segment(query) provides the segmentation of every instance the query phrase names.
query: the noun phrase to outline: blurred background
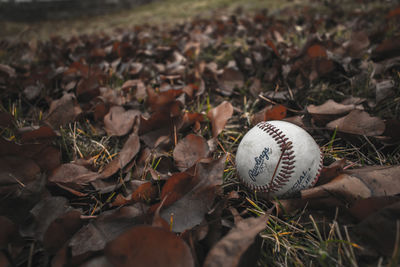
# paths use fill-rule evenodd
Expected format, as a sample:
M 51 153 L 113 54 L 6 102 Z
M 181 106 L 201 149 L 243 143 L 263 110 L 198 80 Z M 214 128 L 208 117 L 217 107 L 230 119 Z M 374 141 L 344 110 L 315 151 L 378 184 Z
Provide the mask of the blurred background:
M 153 0 L 0 0 L 0 17 L 2 20 L 21 21 L 41 21 L 49 19 L 60 19 L 73 18 L 81 16 L 106 14 L 107 13 L 123 9 L 131 8 L 151 2 Z
M 136 25 L 148 24 L 165 26 L 183 22 L 195 17 L 210 17 L 216 15 L 216 13 L 231 14 L 234 10 L 241 9 L 245 11 L 252 11 L 264 9 L 272 10 L 295 4 L 305 4 L 310 1 L 293 0 L 289 1 L 269 0 L 145 0 L 0 0 L 0 39 L 16 39 L 24 41 L 33 39 L 46 40 L 52 36 L 57 35 L 67 38 L 76 35 L 98 32 L 111 33 L 117 28 L 125 30 Z

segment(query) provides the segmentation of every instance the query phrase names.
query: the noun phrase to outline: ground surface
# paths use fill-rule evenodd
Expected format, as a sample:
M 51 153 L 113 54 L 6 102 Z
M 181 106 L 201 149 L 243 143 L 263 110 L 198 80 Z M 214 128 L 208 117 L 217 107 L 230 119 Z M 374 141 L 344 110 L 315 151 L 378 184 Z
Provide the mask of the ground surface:
M 398 265 L 400 246 L 399 196 L 400 190 L 400 88 L 400 10 L 398 2 L 352 1 L 329 2 L 199 1 L 170 0 L 115 14 L 78 20 L 32 24 L 2 23 L 3 38 L 0 42 L 0 197 L 0 266 L 142 266 L 333 266 Z M 236 173 L 235 153 L 243 135 L 258 122 L 264 120 L 287 120 L 300 126 L 311 134 L 321 148 L 324 166 L 317 184 L 285 199 L 263 198 L 260 192 L 249 190 L 239 180 Z

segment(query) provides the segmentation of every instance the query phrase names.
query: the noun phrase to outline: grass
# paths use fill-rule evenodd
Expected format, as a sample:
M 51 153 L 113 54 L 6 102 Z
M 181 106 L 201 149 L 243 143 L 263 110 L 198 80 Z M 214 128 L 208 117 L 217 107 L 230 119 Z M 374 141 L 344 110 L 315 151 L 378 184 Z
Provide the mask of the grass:
M 342 225 L 338 210 L 330 217 L 311 215 L 305 209 L 292 214 L 284 214 L 280 217 L 270 216 L 267 228 L 260 234 L 263 239 L 262 255 L 259 261 L 259 266 L 353 266 L 357 266 L 358 259 L 355 255 L 363 248 L 351 241 L 348 232 L 349 226 Z M 264 8 L 275 9 L 300 3 L 300 1 L 285 2 L 273 0 L 269 1 L 255 0 L 250 1 L 236 0 L 201 0 L 197 1 L 179 0 L 166 0 L 139 7 L 135 9 L 102 16 L 52 22 L 41 22 L 30 25 L 22 23 L 0 22 L 1 36 L 17 38 L 19 40 L 48 40 L 54 33 L 66 38 L 79 34 L 89 34 L 99 32 L 112 33 L 115 28 L 129 29 L 135 25 L 147 23 L 151 25 L 168 25 L 185 22 L 195 17 L 210 17 L 216 13 L 230 14 L 240 6 L 247 12 L 253 12 Z M 215 155 L 228 153 L 228 159 L 224 174 L 224 192 L 235 190 L 248 198 L 244 206 L 248 212 L 254 214 L 267 213 L 272 204 L 261 199 L 241 186 L 236 177 L 234 157 L 238 145 L 243 135 L 250 127 L 250 117 L 261 109 L 260 100 L 248 98 L 244 87 L 239 98 L 231 99 L 236 109 L 242 110 L 244 115 L 240 117 L 235 113 L 233 117 L 218 138 L 218 148 Z M 61 130 L 60 146 L 66 163 L 81 158 L 90 158 L 96 163 L 96 167 L 100 169 L 121 149 L 121 142 L 116 139 L 104 137 L 94 131 L 89 122 L 76 122 Z M 326 160 L 346 159 L 358 166 L 382 164 L 400 164 L 400 147 L 389 154 L 385 154 L 375 146 L 374 141 L 366 137 L 359 137 L 362 146 L 357 146 L 343 139 L 334 132 L 329 136 L 318 136 L 320 144 L 323 148 Z M 368 94 L 366 83 L 352 87 L 348 80 L 339 86 L 322 81 L 318 81 L 310 90 L 310 94 L 299 100 L 302 107 L 310 103 L 319 104 L 328 99 L 342 100 L 346 94 L 363 95 Z M 222 66 L 232 58 L 233 40 L 227 38 L 227 51 L 215 50 L 203 51 L 200 57 L 212 60 L 216 58 Z M 398 118 L 400 102 L 399 97 L 388 100 L 385 105 L 374 108 L 378 114 L 391 114 Z M 196 99 L 188 109 L 205 113 L 216 103 L 210 103 L 210 95 L 206 94 Z M 23 119 L 20 101 L 16 101 L 1 110 L 6 110 L 16 118 L 21 127 L 30 123 Z M 110 195 L 100 196 L 93 194 L 91 200 L 96 202 L 89 212 L 90 216 L 99 211 L 99 207 L 104 207 L 116 192 L 112 192 Z M 294 35 L 294 42 L 301 46 L 307 37 Z M 151 164 L 155 170 L 162 159 L 153 157 Z M 116 78 L 110 86 L 114 88 L 120 86 L 123 81 Z M 201 130 L 204 137 L 211 137 L 210 127 Z M 1 134 L 9 139 L 15 136 L 10 129 Z M 358 8 L 366 8 L 363 4 Z M 322 11 L 329 7 L 322 7 Z M 343 32 L 343 36 L 349 33 Z
M 260 0 L 253 0 L 249 1 L 239 0 L 198 0 L 194 1 L 186 0 L 160 0 L 128 10 L 116 12 L 111 14 L 89 17 L 84 17 L 73 19 L 68 19 L 57 21 L 47 21 L 32 23 L 0 22 L 0 36 L 14 38 L 21 40 L 48 40 L 55 34 L 67 39 L 75 35 L 101 33 L 112 34 L 115 29 L 118 28 L 126 30 L 136 25 L 141 25 L 145 24 L 161 26 L 168 26 L 187 21 L 195 17 L 209 18 L 217 13 L 231 13 L 239 7 L 246 11 L 254 11 L 266 8 L 271 9 L 275 9 L 298 3 L 305 3 L 305 1 L 295 0 L 296 1 Z

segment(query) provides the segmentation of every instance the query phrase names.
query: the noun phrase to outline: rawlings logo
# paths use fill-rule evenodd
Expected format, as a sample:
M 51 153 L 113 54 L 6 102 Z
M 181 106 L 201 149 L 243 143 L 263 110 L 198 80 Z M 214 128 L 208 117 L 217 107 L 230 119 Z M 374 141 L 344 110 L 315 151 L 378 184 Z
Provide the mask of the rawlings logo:
M 264 160 L 269 160 L 269 156 L 271 153 L 271 152 L 270 148 L 264 148 L 264 149 L 261 154 L 257 157 L 253 158 L 255 159 L 255 163 L 254 167 L 250 170 L 248 172 L 249 176 L 252 181 L 256 182 L 256 176 L 263 172 L 264 168 Z

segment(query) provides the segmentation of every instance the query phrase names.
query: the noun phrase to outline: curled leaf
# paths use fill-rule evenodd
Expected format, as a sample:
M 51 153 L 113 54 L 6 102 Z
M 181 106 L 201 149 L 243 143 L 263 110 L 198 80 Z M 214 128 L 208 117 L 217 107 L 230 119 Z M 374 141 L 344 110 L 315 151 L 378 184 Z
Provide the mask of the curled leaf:
M 128 230 L 106 245 L 105 250 L 105 254 L 108 260 L 115 266 L 125 267 L 136 266 L 184 267 L 194 267 L 194 261 L 190 249 L 186 243 L 175 234 L 158 227 L 146 226 L 137 226 Z
M 200 159 L 208 157 L 209 151 L 208 146 L 206 141 L 203 137 L 192 134 L 186 135 L 186 137 L 179 141 L 174 150 L 173 153 L 174 160 L 178 169 L 182 171 L 190 167 L 194 164 Z
M 333 130 L 337 127 L 337 131 L 341 132 L 359 135 L 374 136 L 382 135 L 385 130 L 385 124 L 382 119 L 376 117 L 372 117 L 366 112 L 359 110 L 354 110 L 346 116 L 333 121 L 327 124 L 328 128 Z
M 207 116 L 210 120 L 212 124 L 212 130 L 213 136 L 214 138 L 218 136 L 221 133 L 225 126 L 228 120 L 232 117 L 233 113 L 233 107 L 229 102 L 225 101 L 219 105 L 208 112 Z

